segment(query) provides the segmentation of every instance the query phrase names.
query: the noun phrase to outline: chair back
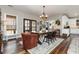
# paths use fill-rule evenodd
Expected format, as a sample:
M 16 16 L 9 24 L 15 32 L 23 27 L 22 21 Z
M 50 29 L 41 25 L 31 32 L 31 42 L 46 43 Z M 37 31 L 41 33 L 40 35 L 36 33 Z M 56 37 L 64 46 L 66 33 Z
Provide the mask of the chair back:
M 54 31 L 53 33 L 52 31 L 52 36 L 55 37 L 56 35 L 56 31 Z
M 22 33 L 22 39 L 23 43 L 23 47 L 26 51 L 26 49 L 30 49 L 36 46 L 37 46 L 38 39 L 38 35 L 36 34 L 26 33 Z

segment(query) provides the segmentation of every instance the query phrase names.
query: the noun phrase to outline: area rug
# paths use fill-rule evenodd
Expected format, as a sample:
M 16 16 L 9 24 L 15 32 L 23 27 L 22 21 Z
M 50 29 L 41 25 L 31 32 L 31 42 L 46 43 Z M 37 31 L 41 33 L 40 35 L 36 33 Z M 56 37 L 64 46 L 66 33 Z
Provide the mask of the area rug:
M 38 43 L 37 47 L 30 49 L 26 50 L 31 54 L 48 54 L 60 44 L 64 39 L 60 38 L 56 38 L 57 40 L 49 44 L 45 42 L 42 43 L 42 45 L 39 45 Z

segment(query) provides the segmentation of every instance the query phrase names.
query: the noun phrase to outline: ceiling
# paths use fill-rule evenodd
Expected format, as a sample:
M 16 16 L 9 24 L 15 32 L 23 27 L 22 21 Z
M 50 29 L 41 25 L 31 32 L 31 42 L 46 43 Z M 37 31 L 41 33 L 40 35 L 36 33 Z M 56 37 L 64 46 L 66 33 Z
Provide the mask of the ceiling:
M 58 15 L 66 14 L 70 17 L 78 17 L 79 15 L 79 5 L 45 5 L 45 13 L 49 16 L 47 17 L 52 17 Z M 43 5 L 13 5 L 9 7 L 12 7 L 21 11 L 25 13 L 28 13 L 34 15 L 38 17 L 41 15 L 42 15 L 42 9 Z

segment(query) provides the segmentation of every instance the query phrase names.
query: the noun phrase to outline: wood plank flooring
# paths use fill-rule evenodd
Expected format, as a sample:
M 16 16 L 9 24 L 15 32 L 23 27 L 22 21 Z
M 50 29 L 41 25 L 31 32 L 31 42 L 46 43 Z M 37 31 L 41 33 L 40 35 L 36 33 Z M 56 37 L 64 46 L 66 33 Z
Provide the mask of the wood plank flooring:
M 23 49 L 23 47 L 20 43 L 20 39 L 13 39 L 15 40 L 11 40 L 9 41 L 4 43 L 3 46 L 3 54 L 18 54 L 23 51 L 25 51 L 24 53 L 27 54 L 27 52 Z
M 67 39 L 66 39 L 58 46 L 49 54 L 67 54 L 67 52 L 71 42 L 71 39 L 69 38 Z

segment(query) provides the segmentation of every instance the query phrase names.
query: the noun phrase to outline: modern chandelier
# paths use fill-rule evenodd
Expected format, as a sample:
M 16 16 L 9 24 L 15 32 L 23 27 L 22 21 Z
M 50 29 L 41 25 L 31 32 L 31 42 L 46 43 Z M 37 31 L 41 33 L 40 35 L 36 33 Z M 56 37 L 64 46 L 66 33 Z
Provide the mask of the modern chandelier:
M 43 12 L 41 16 L 40 17 L 41 19 L 46 20 L 48 17 L 46 13 L 45 15 L 45 6 L 43 6 Z

